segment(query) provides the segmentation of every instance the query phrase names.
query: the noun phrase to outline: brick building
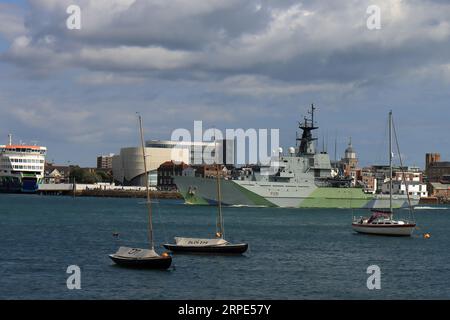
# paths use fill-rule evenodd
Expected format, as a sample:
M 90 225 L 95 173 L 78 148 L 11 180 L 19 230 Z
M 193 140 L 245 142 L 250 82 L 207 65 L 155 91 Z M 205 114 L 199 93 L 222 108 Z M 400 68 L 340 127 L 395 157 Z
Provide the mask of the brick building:
M 172 161 L 167 161 L 163 163 L 158 167 L 157 172 L 157 186 L 159 190 L 176 190 L 177 188 L 174 182 L 174 176 L 182 176 L 184 170 L 188 168 L 188 165 L 183 162 L 177 163 L 171 160 Z
M 441 157 L 439 153 L 426 153 L 426 166 L 425 171 L 429 182 L 440 182 L 445 176 L 450 175 L 450 162 L 446 161 L 441 161 Z

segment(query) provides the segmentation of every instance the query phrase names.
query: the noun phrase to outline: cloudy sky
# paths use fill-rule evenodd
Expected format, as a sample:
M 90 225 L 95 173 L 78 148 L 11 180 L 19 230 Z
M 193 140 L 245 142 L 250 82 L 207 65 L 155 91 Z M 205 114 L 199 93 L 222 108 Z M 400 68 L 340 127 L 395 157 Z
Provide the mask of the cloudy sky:
M 326 140 L 333 158 L 335 137 L 338 142 L 338 153 L 342 152 L 350 136 L 362 164 L 379 163 L 385 159 L 387 111 L 393 110 L 403 155 L 408 164 L 423 166 L 425 152 L 439 152 L 450 161 L 450 0 L 345 0 L 340 1 L 240 0 L 0 0 L 0 142 L 6 142 L 8 133 L 13 133 L 15 141 L 43 143 L 49 150 L 48 159 L 63 164 L 69 162 L 93 167 L 97 154 L 116 152 L 123 146 L 138 145 L 135 111 L 143 114 L 147 139 L 168 139 L 175 128 L 193 129 L 193 120 L 204 120 L 204 127 L 233 128 L 280 128 L 281 145 L 288 147 L 294 144 L 297 123 L 312 102 L 318 107 L 319 141 Z M 80 5 L 82 30 L 68 30 L 66 8 L 72 4 Z M 368 5 L 381 7 L 381 30 L 369 30 L 366 25 Z

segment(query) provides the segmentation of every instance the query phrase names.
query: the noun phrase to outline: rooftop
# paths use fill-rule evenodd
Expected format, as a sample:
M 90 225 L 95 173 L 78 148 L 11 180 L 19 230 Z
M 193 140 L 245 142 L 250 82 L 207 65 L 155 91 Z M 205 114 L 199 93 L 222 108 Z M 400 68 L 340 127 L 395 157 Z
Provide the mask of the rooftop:
M 431 167 L 450 167 L 450 162 L 446 161 L 447 162 L 433 162 L 428 165 Z
M 436 182 L 432 182 L 431 184 L 434 189 L 437 189 L 450 190 L 450 183 L 444 184 L 445 183 Z

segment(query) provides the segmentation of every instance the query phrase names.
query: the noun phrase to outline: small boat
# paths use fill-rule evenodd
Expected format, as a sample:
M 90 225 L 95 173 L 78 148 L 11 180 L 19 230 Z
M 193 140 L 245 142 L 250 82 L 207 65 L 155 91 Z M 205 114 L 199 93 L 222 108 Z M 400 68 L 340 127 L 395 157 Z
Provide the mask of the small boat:
M 185 238 L 175 237 L 175 244 L 164 244 L 164 247 L 169 250 L 174 252 L 197 253 L 202 253 L 209 254 L 207 253 L 226 254 L 242 254 L 249 248 L 247 243 L 232 244 L 222 238 L 214 239 Z
M 382 235 L 399 236 L 410 236 L 414 230 L 417 224 L 401 220 L 392 220 L 390 211 L 376 211 L 374 210 L 371 217 L 368 219 L 360 218 L 359 221 L 354 221 L 352 224 L 353 230 L 359 233 Z
M 405 175 L 403 172 L 402 176 L 406 186 L 406 193 L 408 196 L 409 210 L 411 219 L 399 220 L 394 220 L 394 212 L 392 206 L 392 160 L 393 156 L 392 149 L 392 130 L 393 126 L 392 119 L 392 110 L 389 114 L 389 154 L 390 172 L 389 183 L 390 206 L 389 210 L 384 211 L 382 210 L 372 210 L 372 215 L 368 218 L 361 217 L 357 218 L 353 218 L 352 226 L 353 230 L 359 233 L 378 235 L 395 236 L 411 236 L 416 226 L 414 219 L 413 210 L 411 204 L 408 190 L 408 186 L 405 180 Z M 399 149 L 398 151 L 399 156 L 401 161 L 402 162 Z M 401 163 L 401 169 L 404 165 Z M 398 149 L 398 140 L 397 142 L 397 149 Z
M 165 248 L 173 252 L 184 253 L 222 254 L 242 254 L 248 250 L 248 243 L 240 243 L 234 244 L 229 242 L 224 239 L 224 221 L 222 212 L 221 195 L 221 189 L 219 167 L 216 160 L 217 188 L 217 206 L 216 231 L 215 238 L 211 239 L 195 238 L 175 237 L 175 244 L 164 244 Z
M 170 256 L 166 252 L 159 256 L 154 250 L 135 248 L 125 247 L 121 246 L 115 254 L 108 255 L 116 264 L 121 266 L 138 268 L 151 269 L 167 269 L 170 267 L 172 260 Z
M 148 227 L 149 249 L 123 247 L 119 247 L 117 252 L 108 256 L 118 265 L 125 267 L 134 268 L 157 269 L 167 269 L 171 266 L 172 258 L 167 252 L 160 255 L 155 251 L 154 246 L 153 235 L 152 214 L 150 197 L 148 173 L 146 163 L 146 159 L 141 116 L 139 116 L 139 121 L 141 140 L 143 155 L 144 169 L 146 177 L 147 204 L 148 214 Z

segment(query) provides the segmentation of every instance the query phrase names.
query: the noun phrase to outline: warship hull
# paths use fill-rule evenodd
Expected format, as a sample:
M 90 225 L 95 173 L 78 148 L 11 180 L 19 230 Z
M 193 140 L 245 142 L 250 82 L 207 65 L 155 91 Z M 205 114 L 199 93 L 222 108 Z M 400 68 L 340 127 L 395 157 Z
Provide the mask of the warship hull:
M 268 182 L 233 180 L 223 180 L 221 184 L 222 194 L 222 204 L 228 206 L 251 206 L 297 208 L 356 208 L 381 209 L 389 207 L 389 195 L 383 195 L 365 194 L 361 188 L 327 187 L 317 187 L 314 182 L 305 182 L 304 184 L 276 182 Z M 204 205 L 213 205 L 217 204 L 216 183 L 215 179 L 187 176 L 175 176 L 175 183 L 187 204 Z M 406 195 L 393 195 L 393 208 L 399 208 L 408 207 L 408 200 Z M 411 195 L 411 205 L 419 204 L 420 197 Z

